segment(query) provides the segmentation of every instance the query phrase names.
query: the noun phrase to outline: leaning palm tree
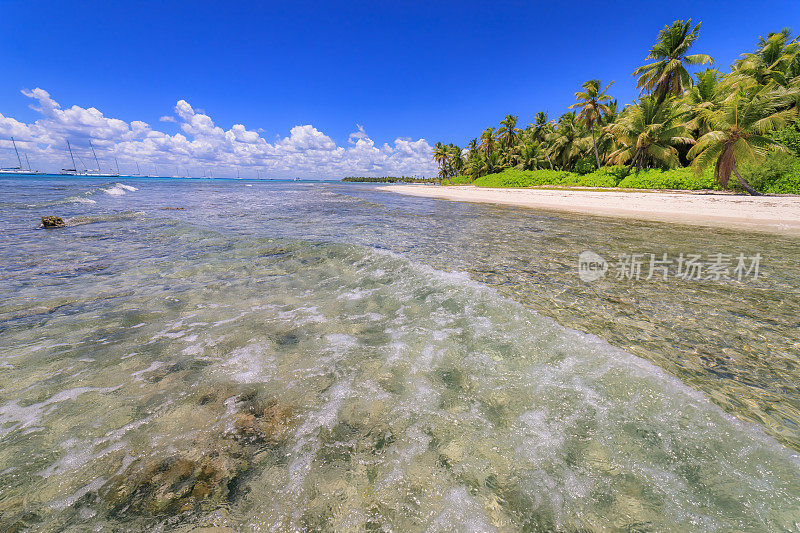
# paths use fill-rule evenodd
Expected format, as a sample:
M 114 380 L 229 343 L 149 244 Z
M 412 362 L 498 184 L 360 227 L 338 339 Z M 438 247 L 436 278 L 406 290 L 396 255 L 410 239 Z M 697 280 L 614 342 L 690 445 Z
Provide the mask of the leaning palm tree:
M 575 93 L 577 102 L 568 108 L 576 108 L 580 109 L 577 116 L 578 119 L 583 121 L 587 129 L 591 132 L 593 148 L 598 169 L 601 167 L 600 158 L 598 152 L 594 125 L 600 121 L 603 116 L 612 113 L 607 104 L 611 102 L 612 98 L 605 93 L 614 82 L 609 83 L 601 92 L 599 79 L 593 79 L 584 83 L 582 86 L 584 90 Z
M 609 161 L 614 164 L 628 164 L 637 171 L 643 168 L 673 168 L 679 166 L 680 162 L 676 145 L 692 145 L 695 141 L 689 134 L 683 122 L 685 113 L 668 104 L 660 107 L 655 97 L 643 97 L 639 103 L 627 107 L 618 121 L 610 129 L 619 147 L 609 155 Z
M 496 146 L 496 142 L 494 134 L 494 129 L 490 127 L 483 132 L 480 138 L 481 142 L 480 146 L 481 146 L 483 154 L 487 156 L 494 151 Z
M 718 182 L 723 188 L 727 187 L 731 173 L 735 174 L 740 185 L 751 195 L 761 195 L 741 177 L 736 163 L 748 160 L 762 160 L 770 150 L 784 149 L 779 143 L 767 135 L 798 116 L 796 110 L 786 108 L 797 95 L 797 89 L 786 89 L 775 83 L 771 82 L 763 86 L 754 83 L 749 87 L 741 88 L 717 109 L 708 109 L 699 111 L 711 130 L 701 137 L 688 153 L 698 171 L 715 163 L 715 176 Z
M 699 34 L 700 22 L 691 30 L 691 19 L 686 22 L 676 21 L 670 26 L 665 26 L 659 33 L 656 44 L 652 48 L 646 59 L 655 61 L 637 68 L 632 74 L 638 76 L 637 87 L 644 91 L 652 93 L 657 99 L 657 106 L 661 105 L 669 94 L 678 96 L 687 88 L 692 87 L 692 79 L 685 65 L 700 65 L 713 63 L 713 59 L 708 54 L 688 54 L 689 50 L 697 39 Z

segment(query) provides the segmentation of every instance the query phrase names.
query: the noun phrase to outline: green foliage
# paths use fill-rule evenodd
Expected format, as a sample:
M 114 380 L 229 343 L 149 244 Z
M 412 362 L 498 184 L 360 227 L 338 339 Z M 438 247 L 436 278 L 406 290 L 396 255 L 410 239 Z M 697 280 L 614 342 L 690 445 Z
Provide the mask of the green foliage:
M 424 177 L 420 178 L 404 176 L 397 177 L 395 176 L 375 177 L 354 176 L 342 178 L 342 182 L 380 183 L 434 183 L 438 180 L 431 178 L 426 178 Z
M 776 194 L 800 194 L 800 157 L 793 154 L 781 153 L 772 153 L 762 164 L 750 164 L 743 166 L 740 170 L 742 177 L 750 183 L 753 187 L 762 192 Z
M 776 131 L 770 136 L 786 148 L 787 148 L 797 156 L 800 157 L 800 121 L 796 121 Z
M 607 174 L 614 177 L 618 183 L 619 182 L 630 174 L 630 168 L 626 165 L 611 165 L 609 166 L 604 166 L 595 173 L 602 173 Z
M 690 190 L 717 189 L 721 188 L 714 177 L 713 170 L 709 169 L 697 175 L 692 168 L 678 168 L 664 171 L 656 169 L 646 170 L 630 174 L 618 183 L 619 188 L 652 189 L 669 189 Z
M 464 175 L 458 175 L 452 177 L 452 185 L 461 185 L 472 184 L 473 180 L 470 176 Z M 450 185 L 449 181 L 445 181 L 441 184 L 446 185 Z
M 709 55 L 690 53 L 699 35 L 700 23 L 692 26 L 691 21 L 676 21 L 662 29 L 647 58 L 651 62 L 636 69 L 637 83 L 643 94 L 639 100 L 621 109 L 596 78 L 585 82 L 570 108 L 580 111 L 563 113 L 557 120 L 548 120 L 547 114 L 540 111 L 524 129 L 517 128 L 518 115 L 507 115 L 498 128 L 489 127 L 464 150 L 454 145 L 437 143 L 432 155 L 439 166 L 440 181 L 456 177 L 454 183 L 468 183 L 488 187 L 585 186 L 696 190 L 730 188 L 756 193 L 797 192 L 797 165 L 770 155 L 782 145 L 800 159 L 800 40 L 785 30 L 759 38 L 757 50 L 734 62 L 728 73 L 713 68 L 698 72 L 696 85 L 688 68 L 713 62 Z M 730 179 L 736 169 L 746 177 Z M 637 173 L 629 176 L 629 169 L 636 169 Z M 602 164 L 617 165 L 598 169 Z M 759 165 L 767 156 L 771 161 Z
M 719 190 L 720 186 L 714 178 L 713 168 L 698 174 L 691 168 L 681 168 L 664 171 L 653 169 L 630 173 L 627 165 L 604 166 L 597 171 L 582 175 L 572 172 L 553 170 L 533 170 L 506 169 L 501 172 L 480 177 L 474 180 L 470 176 L 462 175 L 452 177 L 454 185 L 472 184 L 479 187 L 514 188 L 539 187 L 589 187 L 649 189 L 702 190 Z M 746 165 L 741 170 L 742 176 L 756 188 L 766 193 L 777 194 L 800 194 L 800 158 L 790 154 L 775 153 L 760 165 Z M 450 185 L 445 180 L 442 185 Z
M 575 163 L 574 169 L 576 173 L 583 175 L 588 174 L 596 170 L 597 170 L 597 165 L 593 157 L 589 156 L 584 156 Z
M 474 181 L 474 185 L 481 187 L 522 188 L 526 187 L 549 186 L 608 187 L 613 187 L 617 184 L 615 177 L 611 174 L 601 171 L 584 175 L 580 175 L 572 172 L 551 170 L 537 170 L 533 171 L 513 169 L 507 169 L 501 172 L 481 177 Z

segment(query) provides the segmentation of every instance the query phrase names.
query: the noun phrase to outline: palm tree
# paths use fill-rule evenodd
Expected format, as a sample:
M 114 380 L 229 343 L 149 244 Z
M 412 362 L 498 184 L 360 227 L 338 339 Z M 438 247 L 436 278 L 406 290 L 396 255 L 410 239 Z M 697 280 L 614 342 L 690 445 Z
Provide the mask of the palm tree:
M 690 114 L 691 118 L 686 125 L 691 131 L 696 132 L 696 136 L 701 136 L 708 132 L 708 126 L 700 113 L 701 110 L 713 110 L 718 108 L 722 102 L 730 93 L 729 83 L 721 84 L 720 73 L 715 69 L 710 68 L 695 74 L 698 82 L 684 94 L 682 101 Z
M 495 150 L 496 144 L 495 139 L 494 132 L 493 128 L 489 127 L 482 133 L 481 138 L 481 143 L 480 145 L 485 156 L 487 156 Z
M 449 158 L 448 163 L 449 173 L 448 178 L 452 184 L 453 183 L 451 177 L 459 175 L 463 171 L 464 165 L 464 160 L 461 148 L 453 144 L 448 145 Z
M 699 34 L 700 23 L 690 30 L 691 24 L 691 19 L 686 22 L 676 21 L 670 26 L 665 26 L 659 33 L 656 44 L 652 47 L 646 59 L 655 61 L 637 68 L 632 74 L 638 76 L 637 87 L 656 96 L 657 100 L 657 106 L 660 106 L 669 94 L 678 96 L 687 88 L 692 87 L 692 79 L 685 65 L 700 65 L 713 63 L 713 59 L 708 54 L 688 54 L 689 50 L 697 39 Z
M 434 147 L 433 156 L 434 160 L 440 167 L 444 165 L 447 159 L 448 155 L 446 148 L 441 142 L 437 142 Z
M 439 142 L 437 142 L 434 148 L 433 153 L 434 160 L 439 166 L 439 176 L 441 181 L 445 177 L 449 177 L 447 167 L 451 156 L 451 152 L 448 147 Z
M 466 171 L 470 177 L 474 180 L 483 175 L 484 165 L 483 158 L 478 152 L 474 152 L 469 158 L 466 164 Z
M 545 145 L 548 134 L 552 131 L 552 125 L 549 121 L 547 112 L 539 111 L 535 116 L 533 124 L 528 125 L 533 127 L 533 140 L 537 141 L 541 144 L 542 151 L 546 157 L 551 170 L 553 170 L 553 165 L 548 152 L 548 147 Z
M 517 116 L 507 115 L 504 120 L 500 122 L 501 126 L 498 131 L 498 138 L 504 145 L 507 150 L 511 150 L 513 148 L 517 141 L 518 136 L 521 131 L 516 125 L 518 118 Z
M 468 152 L 468 158 L 470 158 L 474 155 L 478 153 L 478 143 L 477 139 L 473 138 L 469 142 L 467 146 Z
M 792 78 L 800 75 L 800 43 L 792 39 L 791 33 L 787 28 L 782 31 L 768 34 L 767 38 L 760 37 L 758 48 L 755 53 L 748 53 L 743 55 L 743 59 L 739 60 L 734 67 L 737 73 L 752 77 L 761 85 L 773 81 L 785 87 L 789 85 Z
M 680 164 L 676 145 L 692 145 L 694 141 L 682 121 L 686 114 L 671 105 L 660 106 L 655 97 L 643 97 L 639 103 L 627 107 L 618 121 L 610 129 L 620 147 L 609 155 L 609 160 L 615 164 L 630 164 L 631 168 L 641 169 L 647 167 L 673 168 Z
M 541 164 L 546 160 L 545 155 L 540 144 L 536 141 L 532 140 L 518 146 L 520 147 L 516 168 L 524 170 L 535 170 L 540 168 Z
M 756 84 L 741 88 L 717 109 L 706 109 L 699 111 L 704 120 L 710 127 L 710 131 L 701 137 L 689 152 L 696 169 L 700 170 L 715 162 L 715 177 L 723 188 L 727 187 L 731 173 L 735 174 L 740 185 L 751 195 L 761 195 L 741 177 L 736 163 L 746 160 L 761 160 L 772 149 L 784 149 L 767 134 L 783 126 L 787 121 L 796 117 L 796 110 L 786 108 L 797 95 L 798 89 L 788 90 L 772 82 L 764 86 Z
M 613 99 L 605 93 L 614 82 L 610 83 L 600 92 L 600 81 L 596 79 L 586 81 L 582 86 L 584 90 L 575 93 L 577 102 L 568 108 L 576 108 L 580 109 L 577 118 L 583 121 L 586 127 L 591 133 L 594 152 L 598 169 L 601 167 L 597 146 L 594 128 L 595 124 L 605 115 L 611 112 L 607 105 Z
M 580 130 L 581 123 L 577 121 L 574 112 L 568 112 L 561 116 L 555 129 L 548 134 L 546 140 L 549 146 L 549 150 L 555 160 L 557 165 L 563 170 L 571 170 L 576 162 L 585 152 L 583 144 L 583 131 Z

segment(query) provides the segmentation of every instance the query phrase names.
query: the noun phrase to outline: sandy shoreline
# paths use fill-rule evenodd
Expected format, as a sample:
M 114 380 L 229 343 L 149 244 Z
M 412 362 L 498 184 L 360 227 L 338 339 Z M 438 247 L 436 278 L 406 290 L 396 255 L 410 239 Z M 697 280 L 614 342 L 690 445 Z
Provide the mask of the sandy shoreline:
M 686 191 L 641 191 L 556 189 L 520 189 L 480 188 L 472 186 L 388 185 L 379 189 L 401 194 L 449 200 L 510 205 L 547 210 L 566 211 L 584 214 L 708 226 L 717 226 L 791 235 L 800 235 L 800 196 L 772 196 L 754 197 L 721 193 L 715 194 Z

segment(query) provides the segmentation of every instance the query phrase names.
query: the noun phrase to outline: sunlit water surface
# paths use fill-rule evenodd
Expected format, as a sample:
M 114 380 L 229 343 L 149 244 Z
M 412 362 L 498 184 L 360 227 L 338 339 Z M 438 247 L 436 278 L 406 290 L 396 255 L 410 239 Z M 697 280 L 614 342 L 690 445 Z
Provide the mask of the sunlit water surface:
M 0 179 L 0 500 L 0 530 L 104 530 L 181 529 L 214 525 L 239 530 L 290 531 L 582 531 L 591 530 L 666 531 L 800 531 L 800 440 L 798 239 L 721 230 L 588 217 L 402 197 L 362 185 L 121 179 L 121 183 L 84 179 Z M 761 278 L 745 282 L 602 280 L 587 284 L 577 277 L 577 256 L 586 249 L 608 257 L 623 253 L 762 253 Z M 69 221 L 63 230 L 36 230 L 39 216 L 56 213 Z

